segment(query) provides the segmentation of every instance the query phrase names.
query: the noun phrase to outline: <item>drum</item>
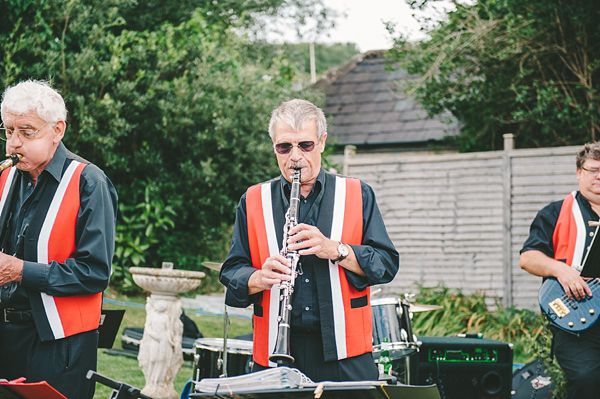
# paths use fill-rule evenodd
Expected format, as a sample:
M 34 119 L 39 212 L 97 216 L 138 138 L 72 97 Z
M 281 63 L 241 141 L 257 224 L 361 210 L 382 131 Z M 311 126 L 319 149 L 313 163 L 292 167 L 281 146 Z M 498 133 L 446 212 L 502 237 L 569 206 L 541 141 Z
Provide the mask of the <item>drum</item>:
M 200 338 L 195 341 L 194 345 L 195 349 L 193 373 L 192 378 L 195 382 L 205 378 L 217 378 L 223 374 L 223 338 Z M 248 341 L 235 339 L 227 339 L 227 376 L 235 376 L 250 373 L 252 366 L 252 341 Z
M 374 352 L 379 352 L 382 348 L 382 343 L 389 351 L 390 359 L 396 359 L 408 356 L 418 350 L 418 342 L 412 331 L 411 320 L 410 304 L 406 301 L 399 298 L 378 298 L 371 300 L 372 311 L 373 315 L 373 338 Z

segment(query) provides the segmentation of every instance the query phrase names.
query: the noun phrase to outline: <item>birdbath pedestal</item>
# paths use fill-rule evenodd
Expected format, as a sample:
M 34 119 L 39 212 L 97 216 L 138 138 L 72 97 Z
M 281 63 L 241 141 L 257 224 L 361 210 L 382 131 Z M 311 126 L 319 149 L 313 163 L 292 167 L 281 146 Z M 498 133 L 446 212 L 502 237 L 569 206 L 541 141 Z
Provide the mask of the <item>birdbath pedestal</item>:
M 133 267 L 129 269 L 136 284 L 152 294 L 147 298 L 146 309 L 146 318 L 143 336 L 139 346 L 138 362 L 145 377 L 146 384 L 140 393 L 156 399 L 177 399 L 181 396 L 174 389 L 175 376 L 183 364 L 182 340 L 183 324 L 180 319 L 181 313 L 181 301 L 177 295 L 189 291 L 198 287 L 205 274 L 201 272 L 173 269 L 173 263 L 164 262 L 161 268 Z

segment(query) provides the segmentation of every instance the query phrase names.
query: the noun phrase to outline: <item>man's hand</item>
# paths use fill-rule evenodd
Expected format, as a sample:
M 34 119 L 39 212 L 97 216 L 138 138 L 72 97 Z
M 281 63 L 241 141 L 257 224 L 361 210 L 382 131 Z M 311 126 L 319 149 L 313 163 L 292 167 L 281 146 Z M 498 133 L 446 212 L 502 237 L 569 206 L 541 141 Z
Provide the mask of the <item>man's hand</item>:
M 592 293 L 588 285 L 580 275 L 578 271 L 570 267 L 564 267 L 562 271 L 557 275 L 557 279 L 563 288 L 567 296 L 571 299 L 575 298 L 576 300 L 580 300 L 585 299 L 586 296 L 591 297 Z
M 328 259 L 332 260 L 338 258 L 338 247 L 339 243 L 324 236 L 316 226 L 312 226 L 307 224 L 302 223 L 290 229 L 289 233 L 288 246 L 289 250 L 298 251 L 301 256 L 308 255 L 314 255 L 322 259 Z
M 558 280 L 566 294 L 571 299 L 583 300 L 587 296 L 592 296 L 592 292 L 581 276 L 579 272 L 567 264 L 551 258 L 540 251 L 534 250 L 529 250 L 522 253 L 520 257 L 519 264 L 521 268 L 534 275 L 544 277 L 554 277 Z
M 20 282 L 22 278 L 23 266 L 23 261 L 15 257 L 0 253 L 0 286 L 14 281 Z
M 275 284 L 279 284 L 285 280 L 291 280 L 291 270 L 289 262 L 284 256 L 277 254 L 266 259 L 266 260 L 261 269 L 258 270 L 251 275 L 248 281 L 248 293 L 251 295 L 266 290 L 270 290 Z
M 302 256 L 309 255 L 314 255 L 322 259 L 334 260 L 338 258 L 339 254 L 338 250 L 339 242 L 330 239 L 323 235 L 317 227 L 302 223 L 290 229 L 290 236 L 288 240 L 288 249 L 296 251 Z M 358 262 L 351 246 L 348 246 L 349 250 L 349 256 L 338 264 L 346 269 L 362 276 L 366 276 Z

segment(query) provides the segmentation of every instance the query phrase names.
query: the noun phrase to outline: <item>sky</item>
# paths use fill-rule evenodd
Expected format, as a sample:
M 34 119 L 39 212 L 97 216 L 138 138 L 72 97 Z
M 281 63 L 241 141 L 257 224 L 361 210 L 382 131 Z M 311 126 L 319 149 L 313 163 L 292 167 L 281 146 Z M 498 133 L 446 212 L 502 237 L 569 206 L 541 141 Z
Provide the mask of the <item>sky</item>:
M 336 27 L 329 33 L 329 37 L 323 36 L 318 39 L 319 42 L 331 43 L 338 42 L 355 42 L 361 52 L 372 50 L 387 49 L 391 48 L 393 42 L 385 27 L 384 21 L 390 21 L 396 23 L 396 29 L 409 33 L 410 37 L 417 37 L 419 26 L 412 16 L 412 11 L 404 0 L 324 0 L 325 5 L 341 12 L 345 12 L 348 16 L 338 18 Z
M 338 11 L 340 15 L 336 20 L 336 27 L 326 33 L 322 33 L 317 37 L 311 36 L 310 32 L 314 26 L 309 23 L 307 29 L 303 29 L 305 36 L 299 39 L 294 30 L 289 20 L 278 20 L 269 22 L 275 29 L 267 33 L 267 40 L 274 43 L 289 42 L 304 42 L 313 40 L 319 43 L 344 43 L 349 42 L 356 43 L 359 51 L 364 52 L 372 50 L 390 49 L 393 44 L 393 38 L 386 29 L 386 21 L 395 24 L 396 37 L 401 33 L 412 40 L 419 40 L 426 37 L 419 29 L 419 25 L 413 16 L 414 11 L 406 4 L 406 0 L 322 0 L 325 6 Z M 430 5 L 423 11 L 419 11 L 421 17 L 431 18 L 438 20 L 444 17 L 447 11 L 454 8 L 451 1 L 439 0 Z M 459 1 L 471 2 L 474 0 L 460 0 Z

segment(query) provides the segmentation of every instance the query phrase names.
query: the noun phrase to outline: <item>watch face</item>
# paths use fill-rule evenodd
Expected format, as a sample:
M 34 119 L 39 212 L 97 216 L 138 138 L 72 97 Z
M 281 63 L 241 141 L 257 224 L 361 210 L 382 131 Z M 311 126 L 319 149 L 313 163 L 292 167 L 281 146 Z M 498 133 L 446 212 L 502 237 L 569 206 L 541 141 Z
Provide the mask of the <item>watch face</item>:
M 338 248 L 338 250 L 340 254 L 340 256 L 344 257 L 348 256 L 349 252 L 348 248 L 346 245 L 342 244 L 340 244 Z

